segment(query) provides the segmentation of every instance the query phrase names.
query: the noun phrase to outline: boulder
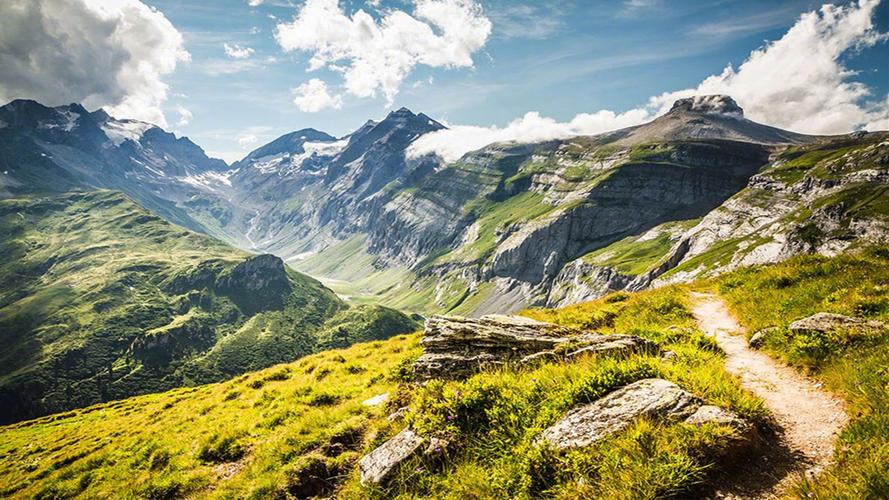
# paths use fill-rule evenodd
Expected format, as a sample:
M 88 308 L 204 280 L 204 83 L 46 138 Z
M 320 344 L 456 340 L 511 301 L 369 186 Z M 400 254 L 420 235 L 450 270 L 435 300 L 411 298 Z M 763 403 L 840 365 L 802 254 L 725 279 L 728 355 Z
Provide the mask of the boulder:
M 609 394 L 592 403 L 569 411 L 560 421 L 543 431 L 540 439 L 558 450 L 565 450 L 588 446 L 614 433 L 629 427 L 637 418 L 642 417 L 663 421 L 684 421 L 690 424 L 702 424 L 708 422 L 724 423 L 742 430 L 747 428 L 746 422 L 731 411 L 712 406 L 703 405 L 701 401 L 675 384 L 664 379 L 644 379 L 628 385 Z
M 860 318 L 856 318 L 837 314 L 821 312 L 808 317 L 795 321 L 789 325 L 789 329 L 795 334 L 803 334 L 816 332 L 825 333 L 836 330 L 850 330 L 860 332 L 883 330 L 885 326 L 881 321 L 871 321 Z
M 452 316 L 433 316 L 426 320 L 424 338 L 420 341 L 425 353 L 414 363 L 414 372 L 421 378 L 459 378 L 468 376 L 484 368 L 513 362 L 531 363 L 547 360 L 561 360 L 587 353 L 604 353 L 623 354 L 631 352 L 658 352 L 658 347 L 654 343 L 638 337 L 623 335 L 602 335 L 589 332 L 581 332 L 552 324 L 515 316 L 491 315 L 480 318 L 467 318 Z
M 359 463 L 360 481 L 362 485 L 374 484 L 379 485 L 389 480 L 400 464 L 419 454 L 427 440 L 410 429 L 404 429 L 393 437 L 362 458 Z
M 752 348 L 757 349 L 761 347 L 765 344 L 767 337 L 778 329 L 777 327 L 769 327 L 756 331 L 748 340 L 748 345 Z

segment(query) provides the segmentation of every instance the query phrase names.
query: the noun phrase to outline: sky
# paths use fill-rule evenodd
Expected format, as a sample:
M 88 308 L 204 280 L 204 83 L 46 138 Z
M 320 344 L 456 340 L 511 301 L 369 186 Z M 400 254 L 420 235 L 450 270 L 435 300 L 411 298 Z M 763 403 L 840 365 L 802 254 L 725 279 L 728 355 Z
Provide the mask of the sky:
M 311 127 L 340 137 L 402 105 L 446 123 L 451 129 L 417 140 L 414 153 L 436 152 L 450 159 L 494 140 L 540 140 L 583 133 L 597 133 L 650 120 L 667 109 L 676 98 L 703 93 L 729 93 L 739 102 L 751 119 L 810 134 L 889 128 L 889 4 L 873 0 L 841 2 L 725 0 L 709 2 L 654 0 L 597 1 L 562 0 L 3 0 L 0 8 L 0 99 L 33 98 L 50 105 L 81 101 L 90 109 L 105 107 L 115 116 L 145 119 L 193 140 L 211 154 L 231 162 L 286 132 Z

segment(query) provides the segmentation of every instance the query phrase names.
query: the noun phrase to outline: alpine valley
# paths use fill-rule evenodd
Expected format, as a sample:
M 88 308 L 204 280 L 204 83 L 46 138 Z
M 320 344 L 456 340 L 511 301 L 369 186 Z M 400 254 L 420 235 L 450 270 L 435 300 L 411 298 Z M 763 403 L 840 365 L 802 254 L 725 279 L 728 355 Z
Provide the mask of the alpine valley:
M 742 109 L 728 96 L 705 96 L 679 100 L 668 113 L 647 124 L 604 134 L 534 144 L 494 143 L 450 163 L 433 154 L 416 156 L 409 147 L 419 136 L 445 128 L 432 118 L 401 108 L 340 138 L 310 128 L 289 133 L 259 148 L 231 166 L 209 158 L 194 144 L 143 122 L 113 119 L 101 111 L 89 113 L 77 104 L 50 109 L 30 101 L 15 101 L 0 109 L 0 160 L 3 173 L 0 184 L 4 197 L 100 188 L 116 190 L 169 222 L 214 237 L 246 251 L 277 255 L 293 268 L 314 277 L 353 303 L 375 303 L 417 313 L 454 313 L 470 315 L 511 312 L 530 306 L 561 306 L 592 299 L 617 290 L 635 290 L 702 277 L 748 265 L 775 262 L 803 253 L 832 254 L 889 238 L 885 193 L 889 176 L 889 135 L 878 132 L 826 137 L 807 136 L 759 124 L 744 118 Z
M 0 107 L 0 452 L 0 497 L 423 498 L 624 498 L 697 497 L 764 498 L 779 490 L 810 498 L 880 498 L 889 485 L 886 387 L 889 245 L 889 131 L 807 136 L 751 121 L 729 95 L 705 95 L 677 100 L 671 110 L 648 123 L 607 133 L 533 143 L 492 143 L 452 161 L 414 148 L 419 138 L 447 129 L 439 120 L 401 108 L 340 138 L 308 127 L 282 136 L 230 164 L 208 157 L 199 146 L 149 123 L 113 117 L 77 104 L 55 107 L 20 99 Z M 819 378 L 816 385 L 793 367 Z

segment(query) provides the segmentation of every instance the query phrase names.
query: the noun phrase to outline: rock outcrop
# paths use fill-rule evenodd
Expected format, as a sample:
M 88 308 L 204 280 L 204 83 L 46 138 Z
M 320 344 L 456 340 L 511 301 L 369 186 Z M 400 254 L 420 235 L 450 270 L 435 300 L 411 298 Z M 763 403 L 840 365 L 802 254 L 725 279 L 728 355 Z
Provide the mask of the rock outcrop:
M 700 400 L 671 382 L 661 379 L 643 379 L 615 391 L 590 404 L 571 410 L 558 422 L 544 431 L 540 438 L 559 451 L 588 446 L 599 440 L 628 427 L 638 418 L 643 417 L 663 421 L 684 421 L 691 424 L 701 424 L 709 422 L 721 423 L 731 425 L 740 431 L 746 430 L 749 424 L 729 410 L 703 404 Z
M 857 332 L 863 333 L 871 331 L 878 331 L 886 328 L 885 324 L 879 321 L 868 320 L 832 313 L 820 312 L 808 317 L 795 321 L 789 325 L 789 329 L 795 334 L 820 333 L 827 333 L 832 331 L 841 330 Z
M 594 353 L 623 354 L 634 352 L 658 352 L 658 347 L 653 343 L 639 337 L 623 335 L 602 335 L 589 332 L 580 332 L 552 324 L 516 316 L 489 315 L 477 319 L 449 316 L 434 316 L 427 319 L 422 344 L 425 353 L 414 363 L 414 372 L 421 378 L 458 378 L 470 375 L 484 368 L 516 362 L 531 362 L 546 358 L 554 360 Z

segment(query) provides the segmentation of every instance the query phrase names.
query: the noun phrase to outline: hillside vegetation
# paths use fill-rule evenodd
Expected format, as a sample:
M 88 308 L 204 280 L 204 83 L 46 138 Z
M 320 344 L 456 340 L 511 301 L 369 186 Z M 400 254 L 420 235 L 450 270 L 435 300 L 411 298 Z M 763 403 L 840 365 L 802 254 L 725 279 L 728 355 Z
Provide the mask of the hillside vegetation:
M 1 445 L 0 493 L 16 496 L 105 496 L 111 492 L 158 498 L 188 496 L 231 497 L 308 496 L 334 493 L 351 498 L 381 497 L 509 497 L 615 495 L 653 497 L 688 491 L 705 483 L 721 452 L 735 440 L 734 430 L 724 425 L 661 424 L 645 421 L 593 447 L 559 457 L 533 446 L 535 436 L 573 405 L 591 401 L 616 388 L 639 379 L 656 376 L 671 379 L 707 401 L 729 407 L 765 429 L 769 423 L 760 401 L 748 395 L 722 368 L 721 356 L 714 344 L 697 331 L 682 298 L 682 288 L 633 295 L 623 294 L 566 310 L 527 312 L 562 324 L 610 332 L 629 331 L 658 341 L 678 355 L 671 361 L 640 354 L 614 359 L 587 357 L 571 363 L 482 373 L 463 381 L 433 382 L 422 386 L 412 383 L 408 364 L 419 355 L 418 336 L 399 337 L 318 354 L 226 382 L 130 399 L 6 427 Z M 455 446 L 440 460 L 416 459 L 385 489 L 368 489 L 358 483 L 355 461 L 406 425 L 450 436 Z M 387 392 L 390 396 L 386 405 L 366 406 L 361 402 Z M 402 421 L 391 421 L 385 416 L 404 405 L 410 408 Z
M 4 347 L 0 356 L 0 422 L 7 422 L 134 395 L 221 380 L 241 373 L 292 360 L 333 343 L 338 346 L 415 330 L 417 324 L 400 313 L 380 307 L 349 308 L 335 294 L 313 279 L 286 268 L 281 260 L 270 255 L 254 256 L 170 224 L 138 207 L 126 197 L 110 190 L 45 197 L 12 198 L 0 201 L 0 340 Z M 323 340 L 315 335 L 324 330 Z
M 863 338 L 792 338 L 787 323 L 822 310 L 887 319 L 889 250 L 882 248 L 836 258 L 802 257 L 777 265 L 740 270 L 715 280 L 636 293 L 619 292 L 588 303 L 563 308 L 525 311 L 526 316 L 575 328 L 635 334 L 655 341 L 676 355 L 665 358 L 640 353 L 616 358 L 588 356 L 569 362 L 483 372 L 462 381 L 413 382 L 409 364 L 420 354 L 419 335 L 400 336 L 317 354 L 220 383 L 133 398 L 5 427 L 0 442 L 0 495 L 18 497 L 99 497 L 111 494 L 159 498 L 198 497 L 229 498 L 304 497 L 334 495 L 346 498 L 651 498 L 707 494 L 735 459 L 724 456 L 740 436 L 722 424 L 695 425 L 638 420 L 633 426 L 591 446 L 558 455 L 536 445 L 536 437 L 569 409 L 641 378 L 663 377 L 710 403 L 732 409 L 768 436 L 773 425 L 761 401 L 747 393 L 723 367 L 723 355 L 712 339 L 699 332 L 687 305 L 691 289 L 718 289 L 751 332 L 764 326 L 778 326 L 763 349 L 814 375 L 847 399 L 852 421 L 838 442 L 838 463 L 816 479 L 795 484 L 794 494 L 819 498 L 879 498 L 887 493 L 887 407 L 886 334 Z M 383 490 L 359 485 L 357 460 L 406 426 L 448 437 L 452 444 L 438 456 L 411 459 Z M 401 420 L 386 417 L 403 406 Z
M 857 254 L 828 258 L 816 256 L 799 257 L 774 266 L 743 269 L 719 278 L 715 283 L 741 322 L 751 334 L 763 328 L 774 327 L 765 337 L 763 350 L 809 373 L 846 400 L 852 421 L 842 434 L 837 447 L 836 464 L 813 481 L 803 481 L 796 486 L 796 494 L 808 498 L 885 498 L 889 492 L 889 330 L 876 331 L 866 335 L 840 331 L 827 335 L 815 333 L 796 335 L 787 328 L 791 322 L 818 312 L 828 312 L 875 319 L 889 323 L 889 247 L 880 247 Z

